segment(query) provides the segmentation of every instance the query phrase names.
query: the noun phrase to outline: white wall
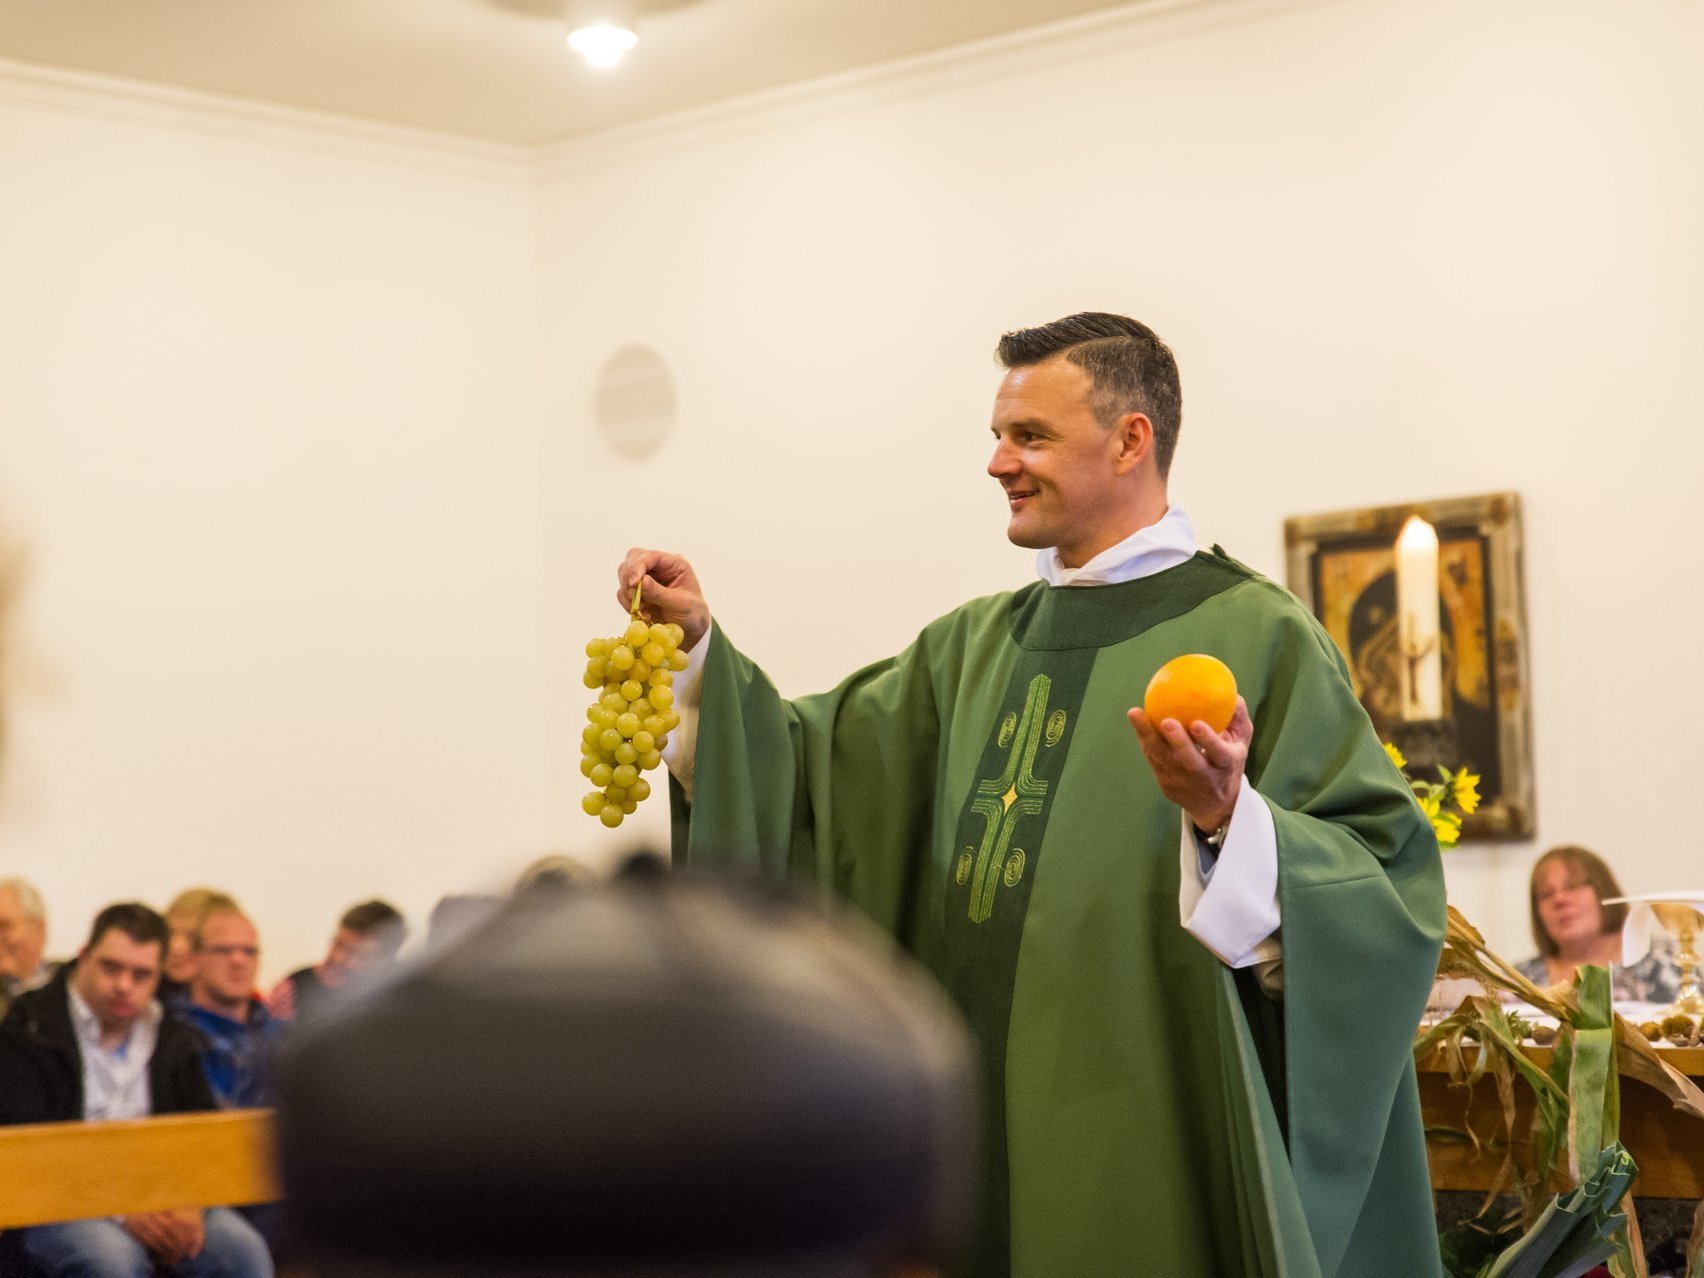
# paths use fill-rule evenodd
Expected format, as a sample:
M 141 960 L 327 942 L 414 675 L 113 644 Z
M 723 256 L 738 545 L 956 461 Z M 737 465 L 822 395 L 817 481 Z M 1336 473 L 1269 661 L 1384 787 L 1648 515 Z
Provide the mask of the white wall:
M 534 206 L 526 157 L 216 102 L 13 72 L 0 85 L 0 540 L 25 556 L 28 571 L 6 624 L 9 726 L 0 799 L 0 872 L 27 875 L 50 901 L 53 951 L 73 951 L 99 905 L 134 895 L 158 904 L 190 883 L 232 890 L 258 918 L 271 975 L 320 956 L 341 908 L 369 894 L 390 898 L 418 923 L 443 891 L 481 886 L 546 849 L 535 381 Z
M 810 691 L 891 650 L 952 603 L 1026 580 L 1029 557 L 1003 542 L 1003 507 L 983 468 L 996 334 L 1082 308 L 1126 310 L 1154 324 L 1180 354 L 1188 409 L 1173 491 L 1206 538 L 1281 579 L 1284 516 L 1510 488 L 1525 497 L 1539 839 L 1465 848 L 1447 858 L 1452 898 L 1506 953 L 1524 955 L 1525 874 L 1543 845 L 1579 840 L 1607 854 L 1631 891 L 1704 880 L 1684 802 L 1696 765 L 1685 743 L 1704 701 L 1690 670 L 1703 615 L 1689 560 L 1699 533 L 1698 297 L 1704 294 L 1703 16 L 1692 4 L 1345 2 L 1144 9 L 563 148 L 549 157 L 542 193 L 544 415 L 553 742 L 558 828 L 584 827 L 578 811 L 579 644 L 614 625 L 613 567 L 630 542 L 689 551 L 723 624 L 787 691 Z M 590 430 L 586 406 L 598 362 L 634 337 L 656 343 L 674 362 L 684 404 L 678 438 L 643 466 L 619 460 Z M 634 824 L 660 838 L 660 803 Z

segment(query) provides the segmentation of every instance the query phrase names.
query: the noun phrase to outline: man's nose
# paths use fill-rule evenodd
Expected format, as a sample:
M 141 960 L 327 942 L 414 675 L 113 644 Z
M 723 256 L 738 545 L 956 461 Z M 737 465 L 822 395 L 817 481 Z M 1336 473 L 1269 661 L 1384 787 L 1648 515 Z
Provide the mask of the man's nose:
M 987 468 L 987 473 L 991 476 L 997 478 L 1017 473 L 1018 468 L 1015 455 L 1004 439 L 997 441 L 994 451 Z

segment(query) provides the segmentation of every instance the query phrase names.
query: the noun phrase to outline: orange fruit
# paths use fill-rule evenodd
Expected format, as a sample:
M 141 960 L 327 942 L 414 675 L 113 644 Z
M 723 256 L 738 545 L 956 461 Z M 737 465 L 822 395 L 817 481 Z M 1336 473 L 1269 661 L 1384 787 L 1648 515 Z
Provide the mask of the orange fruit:
M 1235 677 L 1227 665 L 1211 655 L 1197 653 L 1179 656 L 1167 662 L 1155 674 L 1146 688 L 1143 709 L 1156 728 L 1166 718 L 1175 719 L 1186 728 L 1196 720 L 1203 720 L 1217 733 L 1224 733 L 1235 712 L 1237 689 Z

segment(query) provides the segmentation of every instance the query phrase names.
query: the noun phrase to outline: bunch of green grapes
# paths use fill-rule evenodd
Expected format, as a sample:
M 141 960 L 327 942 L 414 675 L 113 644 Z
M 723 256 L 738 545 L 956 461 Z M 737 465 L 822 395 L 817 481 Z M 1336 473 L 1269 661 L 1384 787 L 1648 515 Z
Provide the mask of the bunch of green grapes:
M 596 787 L 583 798 L 582 809 L 613 829 L 651 793 L 651 785 L 640 773 L 658 768 L 669 732 L 680 722 L 674 707 L 673 674 L 687 668 L 687 654 L 679 649 L 683 629 L 672 623 L 648 623 L 635 615 L 622 635 L 590 640 L 586 646 L 588 661 L 583 683 L 600 693 L 587 712 L 581 772 Z

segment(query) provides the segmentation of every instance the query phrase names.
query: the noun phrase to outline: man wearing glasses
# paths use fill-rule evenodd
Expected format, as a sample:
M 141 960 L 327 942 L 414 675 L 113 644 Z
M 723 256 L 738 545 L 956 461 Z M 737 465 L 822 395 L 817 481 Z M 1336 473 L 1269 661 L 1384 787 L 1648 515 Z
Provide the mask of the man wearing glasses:
M 193 935 L 197 967 L 188 987 L 188 1001 L 176 1010 L 206 1041 L 203 1063 L 211 1090 L 221 1109 L 270 1106 L 269 1062 L 282 1026 L 254 994 L 260 952 L 256 927 L 242 912 L 227 909 L 210 913 Z

